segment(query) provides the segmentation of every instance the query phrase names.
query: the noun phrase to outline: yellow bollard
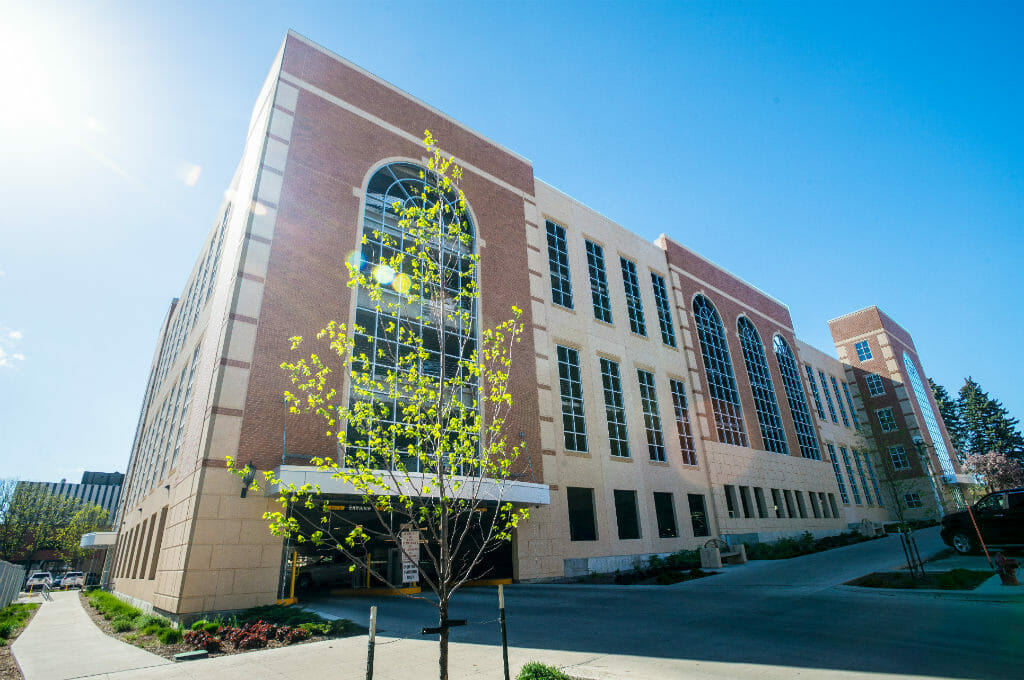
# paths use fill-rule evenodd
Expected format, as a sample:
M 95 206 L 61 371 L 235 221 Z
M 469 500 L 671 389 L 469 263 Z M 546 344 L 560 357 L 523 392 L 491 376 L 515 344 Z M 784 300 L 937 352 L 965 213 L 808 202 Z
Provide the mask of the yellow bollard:
M 298 568 L 297 561 L 297 551 L 294 551 L 292 558 L 292 570 L 290 588 L 289 598 L 293 600 L 295 599 L 295 589 L 297 569 Z

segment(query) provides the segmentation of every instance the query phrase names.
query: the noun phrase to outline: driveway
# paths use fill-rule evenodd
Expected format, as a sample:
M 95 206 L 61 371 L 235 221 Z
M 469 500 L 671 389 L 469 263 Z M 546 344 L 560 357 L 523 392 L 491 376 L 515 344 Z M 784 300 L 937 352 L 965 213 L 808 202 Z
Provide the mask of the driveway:
M 633 666 L 661 670 L 636 676 L 670 678 L 720 664 L 747 664 L 744 674 L 783 677 L 799 669 L 811 676 L 829 671 L 965 678 L 1019 678 L 1024 664 L 1024 605 L 860 592 L 832 587 L 870 571 L 898 566 L 903 560 L 898 538 L 892 537 L 790 560 L 754 562 L 725 570 L 723 574 L 671 587 L 556 585 L 525 584 L 506 587 L 510 646 L 586 653 L 598 660 L 633 658 Z M 399 598 L 344 598 L 324 598 L 308 604 L 317 611 L 366 623 L 370 605 L 379 605 L 378 620 L 383 635 L 421 640 L 420 627 L 436 625 L 436 611 L 429 603 Z M 496 588 L 471 588 L 456 594 L 450 617 L 468 619 L 469 625 L 451 630 L 453 641 L 492 645 L 500 644 Z M 917 533 L 922 556 L 942 549 L 935 527 Z

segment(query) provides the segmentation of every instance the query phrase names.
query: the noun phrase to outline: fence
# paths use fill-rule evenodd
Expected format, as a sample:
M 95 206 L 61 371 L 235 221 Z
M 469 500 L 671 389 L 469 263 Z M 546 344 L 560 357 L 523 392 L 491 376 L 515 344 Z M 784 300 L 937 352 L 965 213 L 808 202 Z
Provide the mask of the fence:
M 0 608 L 5 607 L 17 598 L 20 591 L 26 579 L 26 571 L 24 567 L 17 566 L 4 561 L 0 561 Z

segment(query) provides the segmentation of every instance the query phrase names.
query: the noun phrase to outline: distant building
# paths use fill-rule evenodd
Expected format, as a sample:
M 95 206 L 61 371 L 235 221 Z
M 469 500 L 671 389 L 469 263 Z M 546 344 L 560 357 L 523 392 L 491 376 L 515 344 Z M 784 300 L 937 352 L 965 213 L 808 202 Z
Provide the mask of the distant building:
M 27 487 L 44 487 L 54 494 L 74 498 L 103 507 L 110 515 L 112 523 L 114 519 L 120 498 L 124 474 L 117 472 L 87 472 L 83 473 L 81 483 L 69 483 L 64 480 L 57 482 L 20 482 L 19 486 L 23 485 Z
M 362 499 L 310 465 L 311 456 L 341 456 L 315 416 L 287 416 L 281 393 L 290 386 L 279 365 L 290 357 L 288 337 L 313 335 L 328 319 L 357 323 L 379 335 L 388 324 L 347 282 L 346 257 L 364 255 L 374 229 L 396 229 L 386 206 L 416 189 L 423 167 L 422 132 L 430 128 L 463 166 L 465 192 L 477 250 L 482 328 L 504 320 L 516 304 L 527 327 L 508 381 L 516 406 L 506 428 L 525 445 L 507 500 L 532 507 L 505 550 L 494 553 L 493 574 L 519 580 L 554 579 L 628 567 L 650 555 L 700 547 L 713 535 L 755 541 L 803 533 L 834 534 L 866 521 L 890 521 L 897 501 L 910 518 L 934 517 L 961 504 L 964 478 L 923 384 L 927 377 L 909 334 L 874 306 L 830 321 L 838 359 L 800 342 L 787 305 L 682 245 L 686 225 L 666 223 L 668 234 L 651 243 L 535 177 L 532 163 L 320 46 L 289 31 L 258 96 L 242 157 L 180 298 L 172 301 L 160 329 L 130 456 L 111 577 L 114 591 L 139 605 L 179 616 L 272 603 L 285 588 L 285 545 L 268 531 L 264 513 L 278 509 L 275 499 L 262 493 L 240 498 L 241 481 L 226 469 L 227 456 L 290 481 L 318 483 L 340 513 L 359 523 Z M 882 486 L 885 461 L 913 483 L 898 500 Z M 373 561 L 393 567 L 397 550 L 369 544 Z M 670 182 L 654 200 L 674 201 Z

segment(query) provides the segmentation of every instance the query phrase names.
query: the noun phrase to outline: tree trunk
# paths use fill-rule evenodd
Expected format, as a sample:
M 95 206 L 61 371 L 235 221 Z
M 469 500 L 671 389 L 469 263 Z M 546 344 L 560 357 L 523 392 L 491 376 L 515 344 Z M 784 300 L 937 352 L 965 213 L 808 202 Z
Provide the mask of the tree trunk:
M 439 640 L 440 649 L 439 656 L 439 664 L 440 680 L 448 680 L 448 653 L 449 631 L 447 626 L 448 618 L 448 604 L 447 600 L 443 600 L 439 606 L 439 625 L 441 629 Z

